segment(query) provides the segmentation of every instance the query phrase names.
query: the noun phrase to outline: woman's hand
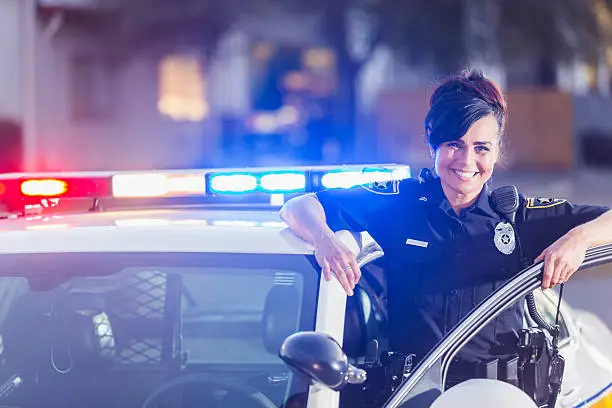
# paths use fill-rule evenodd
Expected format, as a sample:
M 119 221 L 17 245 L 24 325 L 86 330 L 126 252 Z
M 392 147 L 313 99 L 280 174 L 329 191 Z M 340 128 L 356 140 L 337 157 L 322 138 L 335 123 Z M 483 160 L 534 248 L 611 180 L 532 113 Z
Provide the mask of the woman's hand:
M 360 278 L 361 273 L 356 261 L 355 255 L 333 234 L 323 234 L 315 240 L 314 244 L 315 250 L 315 254 L 317 261 L 321 267 L 325 278 L 327 281 L 331 280 L 331 274 L 333 273 L 339 281 L 349 297 L 353 295 L 353 290 Z
M 548 247 L 535 259 L 535 263 L 544 260 L 544 272 L 542 284 L 543 289 L 551 288 L 560 283 L 566 282 L 578 269 L 582 264 L 585 258 L 586 252 L 589 246 L 588 240 L 576 229 L 570 231 Z

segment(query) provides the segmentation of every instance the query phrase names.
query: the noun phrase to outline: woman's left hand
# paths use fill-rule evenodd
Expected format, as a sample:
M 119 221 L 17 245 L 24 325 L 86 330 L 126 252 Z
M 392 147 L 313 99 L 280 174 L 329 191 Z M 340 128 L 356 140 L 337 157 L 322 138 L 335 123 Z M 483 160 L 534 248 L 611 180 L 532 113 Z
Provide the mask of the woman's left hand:
M 544 260 L 544 271 L 542 285 L 543 289 L 553 288 L 557 284 L 566 282 L 578 269 L 583 264 L 588 246 L 587 240 L 576 230 L 571 230 L 548 247 L 535 259 L 535 263 Z

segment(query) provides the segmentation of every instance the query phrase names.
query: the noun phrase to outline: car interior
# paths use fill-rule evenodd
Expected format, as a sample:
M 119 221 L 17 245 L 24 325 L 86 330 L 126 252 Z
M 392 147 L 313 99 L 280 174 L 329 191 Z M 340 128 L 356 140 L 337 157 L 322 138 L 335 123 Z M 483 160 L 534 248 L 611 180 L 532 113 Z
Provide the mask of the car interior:
M 187 351 L 181 345 L 181 329 L 185 329 L 180 314 L 180 288 L 173 297 L 168 277 L 162 303 L 146 310 L 147 317 L 139 316 L 133 301 L 127 309 L 117 301 L 117 294 L 112 292 L 80 291 L 70 285 L 51 291 L 31 291 L 17 298 L 0 326 L 0 405 L 18 407 L 138 407 L 149 408 L 180 398 L 182 406 L 239 407 L 269 408 L 281 406 L 290 394 L 289 385 L 291 380 L 288 368 L 280 361 L 268 365 L 254 364 L 228 367 L 219 364 L 189 363 Z M 300 312 L 300 295 L 295 287 L 288 285 L 273 285 L 267 293 L 256 337 L 260 338 L 262 350 L 276 357 L 284 339 L 298 329 L 295 318 Z M 304 384 L 294 392 L 302 392 L 307 388 Z M 149 299 L 149 307 L 156 301 Z

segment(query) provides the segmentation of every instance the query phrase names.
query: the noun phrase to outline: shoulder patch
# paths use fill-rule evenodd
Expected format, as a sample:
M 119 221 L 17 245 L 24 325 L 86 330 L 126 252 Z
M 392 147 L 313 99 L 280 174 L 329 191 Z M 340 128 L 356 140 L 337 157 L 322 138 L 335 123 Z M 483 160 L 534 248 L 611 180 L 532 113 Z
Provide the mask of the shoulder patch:
M 368 191 L 377 194 L 386 195 L 399 194 L 399 180 L 382 180 L 380 181 L 376 181 L 369 183 L 361 184 L 362 188 Z
M 550 198 L 546 198 L 541 197 L 537 198 L 526 198 L 526 209 L 544 209 L 553 207 L 567 202 L 567 199 Z

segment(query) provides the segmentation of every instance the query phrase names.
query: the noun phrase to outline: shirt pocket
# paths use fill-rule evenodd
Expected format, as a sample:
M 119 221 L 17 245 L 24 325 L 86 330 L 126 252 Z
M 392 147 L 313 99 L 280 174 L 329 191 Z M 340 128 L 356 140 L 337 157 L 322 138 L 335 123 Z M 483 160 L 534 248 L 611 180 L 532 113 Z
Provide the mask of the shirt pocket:
M 431 239 L 422 236 L 414 235 L 409 235 L 402 237 L 400 244 L 401 246 L 400 254 L 408 262 L 423 265 L 421 264 L 437 265 L 442 261 L 441 257 L 442 255 L 439 244 Z

